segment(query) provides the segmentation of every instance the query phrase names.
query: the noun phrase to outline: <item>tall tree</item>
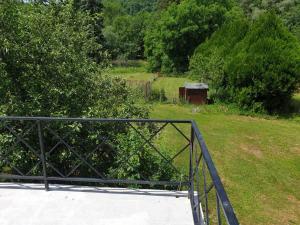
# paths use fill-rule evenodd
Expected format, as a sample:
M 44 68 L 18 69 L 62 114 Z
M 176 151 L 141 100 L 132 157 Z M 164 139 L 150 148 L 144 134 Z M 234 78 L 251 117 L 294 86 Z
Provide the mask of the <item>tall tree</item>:
M 223 4 L 223 1 L 205 1 L 205 5 L 201 0 L 183 0 L 179 5 L 173 4 L 165 11 L 161 15 L 158 21 L 155 19 L 153 22 L 153 26 L 149 28 L 145 38 L 145 44 L 146 55 L 150 63 L 151 70 L 160 70 L 171 73 L 183 72 L 187 71 L 190 56 L 192 55 L 196 47 L 203 42 L 223 23 L 225 13 L 227 10 L 226 5 Z
M 74 0 L 73 4 L 75 9 L 76 10 L 87 11 L 92 19 L 91 22 L 92 28 L 92 32 L 95 38 L 97 43 L 103 46 L 104 44 L 104 37 L 102 31 L 104 27 L 103 16 L 102 11 L 103 13 L 103 7 L 102 0 Z M 99 57 L 98 52 L 92 52 L 91 55 L 98 60 L 98 62 L 102 59 L 100 58 Z
M 300 1 L 298 0 L 253 0 L 255 1 L 249 0 L 239 0 L 240 4 L 244 10 L 245 12 L 250 18 L 255 19 L 259 17 L 262 14 L 267 11 L 273 10 L 282 19 L 291 32 L 295 34 L 299 39 L 300 41 Z
M 265 110 L 269 112 L 276 112 L 286 110 L 294 92 L 296 91 L 300 83 L 300 44 L 295 37 L 288 30 L 284 25 L 281 19 L 276 16 L 274 12 L 269 12 L 263 14 L 255 21 L 250 30 L 242 41 L 238 43 L 230 53 L 225 66 L 225 76 L 226 80 L 223 84 L 229 100 L 237 103 L 242 107 L 254 110 Z

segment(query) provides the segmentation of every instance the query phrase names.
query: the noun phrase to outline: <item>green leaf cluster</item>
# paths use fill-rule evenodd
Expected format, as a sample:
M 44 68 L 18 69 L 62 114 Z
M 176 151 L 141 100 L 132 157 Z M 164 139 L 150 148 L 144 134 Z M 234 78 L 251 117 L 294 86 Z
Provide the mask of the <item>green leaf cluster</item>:
M 0 75 L 1 83 L 0 88 L 2 113 L 7 115 L 56 116 L 68 116 L 73 117 L 78 116 L 117 117 L 144 117 L 143 107 L 135 104 L 130 90 L 123 81 L 102 77 L 101 72 L 108 64 L 107 55 L 93 34 L 93 28 L 90 23 L 93 19 L 87 11 L 74 11 L 72 3 L 58 4 L 52 1 L 49 5 L 39 4 L 26 4 L 16 1 L 10 1 L 1 5 L 0 10 L 0 65 L 1 71 Z M 96 62 L 94 56 L 95 52 L 100 62 Z
M 202 81 L 208 82 L 215 91 L 214 97 L 220 100 L 238 104 L 242 108 L 255 111 L 265 111 L 270 113 L 279 112 L 286 110 L 293 94 L 299 86 L 300 78 L 300 45 L 296 38 L 290 33 L 283 23 L 274 12 L 269 12 L 262 14 L 255 22 L 248 21 L 241 11 L 237 9 L 233 9 L 229 14 L 225 23 L 210 39 L 203 44 L 199 46 L 192 58 L 190 64 L 191 73 Z
M 136 96 L 123 80 L 104 76 L 100 74 L 108 64 L 108 56 L 94 34 L 93 17 L 89 11 L 74 9 L 73 2 L 63 2 L 51 1 L 46 4 L 34 3 L 25 3 L 15 0 L 11 0 L 0 4 L 0 102 L 2 115 L 33 116 L 97 117 L 104 118 L 148 118 L 148 109 L 137 101 Z M 108 177 L 121 178 L 139 178 L 143 177 L 157 179 L 170 178 L 174 173 L 166 167 L 161 165 L 162 161 L 159 157 L 152 154 L 147 146 L 143 152 L 139 148 L 145 141 L 141 136 L 133 132 L 127 123 L 98 123 L 60 122 L 47 123 L 42 121 L 44 128 L 42 132 L 48 160 L 66 176 L 78 162 L 78 156 L 71 151 L 69 145 L 82 156 L 87 156 L 90 164 Z M 0 154 L 8 156 L 10 164 L 4 160 L 0 160 L 0 172 L 14 173 L 13 165 L 26 173 L 40 176 L 42 172 L 41 167 L 36 166 L 37 158 L 33 151 L 19 143 L 11 151 L 10 147 L 17 141 L 16 137 L 1 127 L 0 142 Z M 29 121 L 18 121 L 9 123 L 10 128 L 23 136 L 27 144 L 38 150 L 40 146 L 37 140 L 36 126 Z M 80 166 L 70 175 L 88 177 L 93 175 L 90 168 L 86 166 Z M 134 151 L 140 151 L 137 155 L 129 159 L 132 168 L 126 164 L 121 164 L 121 158 L 126 157 Z M 138 128 L 145 134 L 154 134 L 149 127 L 140 125 Z M 48 176 L 58 176 L 57 171 L 48 167 Z M 57 144 L 59 137 L 64 139 L 64 144 Z M 56 145 L 55 151 L 49 150 Z M 97 147 L 97 151 L 89 152 Z M 55 131 L 57 135 L 53 134 L 50 130 Z
M 145 54 L 149 62 L 151 72 L 152 71 L 161 71 L 171 73 L 185 72 L 188 68 L 189 60 L 197 46 L 202 43 L 223 23 L 225 14 L 230 4 L 226 1 L 211 1 L 189 0 L 184 0 L 178 4 L 173 4 L 167 8 L 167 10 L 161 13 L 158 17 L 153 19 L 151 27 L 147 30 L 145 38 Z
M 126 14 L 122 15 L 118 15 L 111 21 L 110 25 L 108 20 L 107 24 L 103 31 L 106 42 L 106 46 L 110 53 L 113 59 L 140 59 L 144 58 L 144 34 L 147 27 L 147 22 L 151 15 L 147 12 L 141 12 L 134 15 L 130 15 Z

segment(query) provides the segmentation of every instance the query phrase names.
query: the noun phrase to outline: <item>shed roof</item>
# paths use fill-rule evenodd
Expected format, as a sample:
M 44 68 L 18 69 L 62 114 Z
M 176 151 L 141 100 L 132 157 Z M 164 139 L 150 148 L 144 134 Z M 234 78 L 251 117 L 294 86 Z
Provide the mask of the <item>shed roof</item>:
M 183 86 L 187 89 L 209 89 L 208 85 L 204 83 L 185 83 L 185 86 Z

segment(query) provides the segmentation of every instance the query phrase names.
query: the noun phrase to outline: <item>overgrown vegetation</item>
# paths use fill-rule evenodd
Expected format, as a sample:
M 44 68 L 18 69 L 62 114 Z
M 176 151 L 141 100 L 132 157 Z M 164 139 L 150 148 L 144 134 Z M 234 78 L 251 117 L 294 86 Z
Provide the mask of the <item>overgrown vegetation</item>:
M 240 0 L 241 5 L 245 12 L 250 18 L 254 19 L 261 15 L 262 14 L 270 10 L 272 10 L 276 12 L 276 14 L 280 16 L 283 20 L 285 24 L 289 29 L 290 31 L 296 35 L 299 39 L 300 41 L 300 5 L 298 0 L 283 0 L 279 1 L 265 0 L 258 0 L 254 1 L 246 0 Z
M 209 83 L 212 97 L 216 101 L 220 101 L 237 104 L 244 110 L 256 112 L 281 113 L 289 110 L 291 97 L 299 86 L 299 41 L 292 36 L 298 34 L 300 9 L 298 1 L 282 1 L 278 2 L 268 1 L 211 1 L 193 0 L 171 1 L 149 1 L 147 4 L 143 1 L 139 3 L 131 1 L 114 0 L 116 1 L 105 1 L 104 17 L 105 25 L 104 32 L 108 49 L 114 59 L 142 59 L 146 56 L 149 71 L 171 74 L 178 74 L 187 72 L 193 79 Z M 264 31 L 260 35 L 258 29 Z
M 197 79 L 202 82 L 205 82 L 209 84 L 210 88 L 214 90 L 219 88 L 222 84 L 222 80 L 224 79 L 224 67 L 228 57 L 229 57 L 229 54 L 238 42 L 239 42 L 243 39 L 248 31 L 250 25 L 248 20 L 239 7 L 235 7 L 225 15 L 226 18 L 224 23 L 221 28 L 212 35 L 212 37 L 202 44 L 198 46 L 191 58 L 189 67 L 190 71 L 190 75 L 195 79 Z
M 148 118 L 148 109 L 137 99 L 135 94 L 122 79 L 106 77 L 101 74 L 108 64 L 108 57 L 95 33 L 94 14 L 88 9 L 74 8 L 73 2 L 63 2 L 51 1 L 47 4 L 39 3 L 23 3 L 15 0 L 1 3 L 0 8 L 0 76 L 1 114 L 12 116 L 56 116 L 79 117 L 120 118 Z M 80 124 L 70 124 L 54 123 L 47 126 L 64 137 L 67 142 L 75 146 L 85 146 L 85 149 L 91 149 L 99 145 L 99 141 L 104 137 L 114 141 L 109 145 L 101 146 L 102 151 L 94 152 L 91 163 L 109 177 L 141 177 L 145 179 L 158 178 L 156 179 L 171 178 L 174 174 L 172 170 L 163 171 L 160 167 L 160 158 L 150 153 L 149 148 L 139 146 L 144 141 L 141 136 L 132 134 L 132 130 L 125 124 L 121 125 L 109 124 L 97 124 L 94 128 L 94 133 L 90 133 L 87 126 Z M 24 171 L 29 171 L 36 162 L 34 153 L 18 145 L 8 154 L 11 162 Z M 66 175 L 78 159 L 72 155 L 66 145 L 61 145 L 50 155 L 55 164 Z M 0 146 L 0 153 L 7 155 L 9 148 L 16 140 L 14 136 L 5 134 L 5 129 L 1 125 Z M 136 152 L 132 167 L 129 171 L 126 164 L 117 163 L 121 154 L 132 154 Z M 12 123 L 9 127 L 21 133 L 29 132 L 25 123 Z M 44 141 L 47 146 L 55 146 L 57 140 L 53 139 L 53 134 L 44 132 Z M 5 160 L 0 160 L 0 171 L 10 172 L 14 171 Z M 36 142 L 34 131 L 33 129 L 26 140 L 30 145 L 35 146 Z M 90 168 L 80 167 L 76 173 L 80 176 L 88 176 Z M 155 128 L 141 125 L 140 128 L 151 135 Z M 40 175 L 41 171 L 37 167 L 32 171 L 32 175 Z M 127 141 L 128 136 L 135 138 L 135 144 Z M 140 154 L 136 153 L 138 147 L 144 149 Z M 53 171 L 48 173 L 54 177 L 57 173 Z M 81 154 L 88 154 L 82 150 Z M 116 150 L 112 151 L 115 146 Z
M 194 49 L 215 31 L 222 23 L 227 7 L 227 2 L 219 1 L 208 1 L 210 2 L 195 0 L 183 0 L 179 5 L 173 4 L 165 11 L 155 18 L 146 33 L 145 40 L 145 54 L 147 57 L 151 71 L 160 71 L 170 73 L 187 72 L 189 58 L 193 53 Z
M 300 8 L 298 1 L 282 1 L 278 2 L 268 1 L 211 1 L 193 0 L 171 1 L 151 1 L 147 4 L 143 1 L 138 4 L 131 1 L 127 2 L 120 0 L 114 1 L 105 1 L 104 20 L 106 24 L 104 31 L 108 48 L 114 59 L 142 59 L 146 56 L 149 71 L 171 74 L 178 74 L 187 72 L 193 79 L 209 83 L 212 97 L 217 101 L 238 104 L 242 109 L 256 112 L 281 113 L 289 110 L 291 97 L 299 86 L 299 71 L 298 67 L 299 41 L 293 35 L 298 36 Z M 265 29 L 261 37 L 256 30 L 260 26 Z
M 230 101 L 236 102 L 242 107 L 246 107 L 255 110 L 266 110 L 267 112 L 284 111 L 288 107 L 294 92 L 299 88 L 300 78 L 300 44 L 293 35 L 289 33 L 280 20 L 274 13 L 268 13 L 261 16 L 254 23 L 244 39 L 238 44 L 234 48 L 225 67 L 225 84 L 222 86 L 225 91 L 224 96 L 228 95 Z
M 263 14 L 251 25 L 240 10 L 233 10 L 228 16 L 224 25 L 206 42 L 198 47 L 189 65 L 194 75 L 199 74 L 202 81 L 209 82 L 215 91 L 214 98 L 231 103 L 236 103 L 243 108 L 255 111 L 266 111 L 270 113 L 277 112 L 287 111 L 292 96 L 299 86 L 300 78 L 300 63 L 299 59 L 300 53 L 299 43 L 296 39 L 284 26 L 278 17 L 272 12 Z

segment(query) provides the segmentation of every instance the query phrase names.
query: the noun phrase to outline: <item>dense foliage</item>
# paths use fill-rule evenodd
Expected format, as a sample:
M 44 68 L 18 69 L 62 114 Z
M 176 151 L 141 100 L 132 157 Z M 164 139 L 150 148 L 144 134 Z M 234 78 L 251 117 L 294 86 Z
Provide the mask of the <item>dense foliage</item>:
M 23 6 L 15 4 L 6 4 L 1 7 L 0 19 L 2 24 L 1 29 L 1 77 L 3 81 L 1 87 L 1 104 L 4 108 L 4 113 L 10 115 L 58 115 L 79 116 L 92 114 L 100 116 L 130 117 L 135 115 L 135 113 L 127 115 L 117 115 L 117 109 L 124 107 L 131 101 L 129 91 L 122 81 L 108 80 L 100 76 L 101 70 L 106 64 L 106 56 L 93 35 L 93 31 L 89 25 L 92 18 L 83 12 L 74 12 L 70 4 L 64 4 L 58 5 L 54 3 L 48 6 L 42 5 L 38 6 L 29 4 Z M 97 53 L 102 64 L 97 63 L 89 57 L 91 53 Z M 106 101 L 112 101 L 115 105 L 110 106 L 110 113 L 104 112 Z M 115 92 L 120 92 L 119 99 L 115 99 Z M 103 113 L 99 111 L 102 107 Z M 136 116 L 142 115 L 139 112 Z
M 102 33 L 103 25 L 103 14 L 102 16 L 103 7 L 102 0 L 73 0 L 73 5 L 76 11 L 80 10 L 88 13 L 90 18 L 89 24 L 91 27 L 92 34 L 95 38 L 96 42 L 101 45 L 102 43 L 103 45 L 104 38 Z M 91 56 L 93 56 L 99 63 L 102 59 L 97 56 L 97 49 L 95 49 Z
M 266 111 L 270 112 L 286 110 L 292 96 L 299 84 L 300 74 L 300 54 L 299 43 L 274 13 L 267 13 L 262 15 L 251 25 L 240 10 L 234 9 L 228 16 L 226 21 L 222 28 L 217 31 L 208 41 L 199 46 L 191 60 L 190 67 L 194 76 L 200 76 L 201 81 L 208 82 L 215 91 L 214 95 L 217 99 L 229 102 L 234 102 L 244 108 L 256 111 Z
M 126 13 L 130 15 L 134 15 L 140 12 L 152 12 L 156 10 L 157 0 L 117 0 L 121 3 L 122 7 Z
M 278 17 L 273 13 L 265 13 L 255 22 L 246 36 L 233 50 L 226 66 L 225 71 L 227 82 L 224 87 L 230 99 L 243 107 L 249 107 L 255 110 L 262 109 L 271 112 L 284 110 L 290 101 L 293 94 L 297 89 L 300 81 L 300 44 L 296 39 L 286 28 Z
M 224 65 L 227 57 L 236 44 L 244 38 L 249 28 L 249 22 L 239 7 L 235 7 L 226 14 L 226 18 L 224 24 L 220 29 L 213 34 L 211 38 L 202 44 L 198 46 L 190 60 L 190 72 L 193 78 L 208 83 L 211 88 L 214 89 L 218 87 L 224 76 Z
M 188 69 L 189 59 L 196 47 L 214 32 L 223 22 L 226 9 L 229 5 L 229 3 L 221 1 L 215 1 L 185 0 L 177 4 L 173 4 L 157 18 L 154 18 L 151 28 L 147 30 L 145 38 L 145 53 L 149 62 L 151 71 L 175 72 L 183 72 Z
M 106 43 L 104 43 L 110 54 L 112 59 L 140 59 L 144 58 L 144 35 L 150 15 L 149 11 L 153 11 L 155 6 L 155 1 L 123 1 L 104 1 L 104 22 L 105 26 L 103 31 Z
M 123 80 L 105 77 L 100 74 L 108 64 L 107 55 L 101 45 L 101 41 L 95 33 L 94 17 L 89 9 L 75 8 L 73 2 L 63 2 L 51 1 L 46 4 L 23 3 L 15 0 L 0 4 L 0 102 L 2 115 L 40 116 L 92 117 L 115 118 L 148 118 L 148 111 L 142 104 L 138 104 L 135 96 Z M 136 178 L 142 176 L 146 179 L 156 178 L 161 179 L 173 177 L 173 170 L 161 170 L 161 158 L 154 154 L 149 147 L 140 145 L 145 142 L 142 137 L 136 133 L 126 124 L 98 124 L 62 123 L 43 124 L 47 128 L 42 132 L 47 152 L 57 144 L 58 138 L 49 129 L 54 131 L 82 155 L 87 155 L 105 139 L 110 140 L 94 152 L 88 162 L 108 177 L 121 178 Z M 5 160 L 0 160 L 0 170 L 7 173 L 14 172 L 12 164 L 26 173 L 33 167 L 30 175 L 41 175 L 41 167 L 35 167 L 37 156 L 29 149 L 21 144 L 16 145 L 12 151 L 9 147 L 18 140 L 1 125 L 0 144 L 0 154 L 9 156 L 9 163 Z M 71 151 L 67 144 L 57 146 L 55 151 L 51 153 L 52 164 L 64 174 L 68 174 L 78 161 L 78 157 Z M 8 125 L 22 135 L 29 145 L 39 150 L 35 129 L 27 130 L 30 124 L 13 122 Z M 89 167 L 80 167 L 70 175 L 75 176 L 92 176 Z M 131 154 L 136 156 L 130 159 L 133 170 L 125 163 L 120 163 L 120 157 L 124 158 L 124 154 Z M 139 124 L 139 128 L 150 135 L 155 131 L 155 127 L 147 127 Z M 58 176 L 57 172 L 48 167 L 48 176 Z
M 111 25 L 107 25 L 104 30 L 104 36 L 106 40 L 106 46 L 110 53 L 113 59 L 140 59 L 144 58 L 144 33 L 147 26 L 147 20 L 150 15 L 146 12 L 142 12 L 144 13 L 139 13 L 134 16 L 127 15 L 117 16 L 113 21 Z
M 248 0 L 241 0 L 239 1 L 246 14 L 250 17 L 255 19 L 256 18 L 263 13 L 268 11 L 271 10 L 275 11 L 277 15 L 281 17 L 286 25 L 292 33 L 294 33 L 299 39 L 300 41 L 300 1 L 296 0 L 282 0 L 278 1 L 268 0 L 254 0 L 256 1 Z

